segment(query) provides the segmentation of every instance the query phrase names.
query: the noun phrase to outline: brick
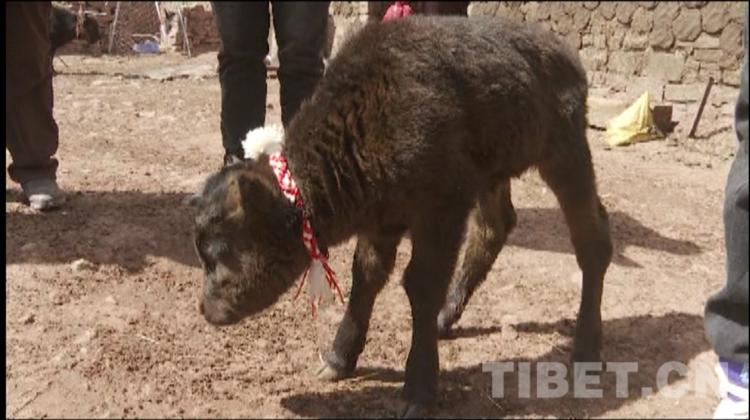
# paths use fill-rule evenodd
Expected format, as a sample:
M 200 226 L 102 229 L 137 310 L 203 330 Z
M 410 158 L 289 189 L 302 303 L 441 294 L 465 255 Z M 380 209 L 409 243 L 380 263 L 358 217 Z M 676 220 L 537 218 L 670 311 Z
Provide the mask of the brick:
M 550 12 L 548 7 L 546 7 L 546 4 L 542 4 L 538 2 L 529 2 L 527 9 L 526 16 L 527 20 L 534 21 L 542 21 L 550 19 Z
M 729 15 L 727 12 L 727 5 L 723 2 L 711 2 L 701 9 L 702 25 L 702 29 L 706 32 L 713 34 L 719 33 L 728 22 Z
M 716 82 L 721 81 L 721 69 L 717 63 L 701 63 L 699 71 L 699 81 L 708 81 L 709 77 L 713 77 Z
M 584 48 L 579 51 L 580 57 L 583 65 L 586 70 L 598 70 L 602 69 L 607 65 L 608 55 L 606 50 L 597 49 L 593 48 Z
M 675 2 L 663 1 L 659 1 L 654 11 L 654 27 L 657 27 L 665 25 L 670 25 L 677 18 L 679 11 L 679 3 Z
M 595 127 L 602 128 L 606 128 L 606 123 L 610 120 L 624 111 L 630 105 L 627 101 L 618 99 L 612 99 L 608 97 L 602 97 L 590 95 L 587 100 L 588 115 L 587 116 L 589 125 Z
M 687 57 L 684 68 L 682 78 L 682 83 L 694 83 L 698 81 L 698 74 L 700 66 L 700 63 L 695 60 L 691 57 Z
M 574 31 L 565 36 L 566 39 L 570 46 L 576 50 L 579 50 L 581 47 L 581 37 L 579 33 Z
M 645 91 L 649 91 L 650 96 L 652 101 L 657 103 L 662 101 L 665 82 L 651 77 L 639 77 L 637 78 L 633 78 L 626 88 L 626 92 L 628 97 L 631 101 L 641 96 Z
M 660 25 L 655 22 L 654 24 L 654 28 L 649 35 L 649 39 L 650 45 L 656 49 L 666 50 L 671 48 L 674 44 L 675 38 L 672 32 L 671 25 Z
M 638 74 L 642 67 L 642 54 L 636 52 L 616 51 L 610 52 L 608 63 L 608 69 L 617 73 L 628 75 Z
M 684 41 L 693 41 L 698 38 L 701 32 L 701 14 L 699 10 L 689 9 L 682 9 L 672 25 L 673 32 L 677 40 Z
M 606 35 L 604 34 L 594 34 L 596 35 L 592 35 L 593 45 L 595 48 L 602 49 L 606 49 Z
M 586 34 L 582 36 L 582 41 L 581 43 L 583 48 L 593 46 L 593 36 L 589 34 Z
M 573 19 L 570 15 L 564 14 L 557 16 L 556 21 L 554 15 L 552 16 L 553 20 L 553 24 L 552 26 L 554 31 L 560 34 L 566 35 L 573 31 Z
M 644 71 L 645 75 L 654 79 L 666 82 L 679 82 L 682 78 L 683 70 L 684 72 L 686 58 L 684 53 L 680 51 L 668 52 L 659 52 L 649 51 L 646 55 L 646 63 Z
M 705 86 L 701 84 L 684 84 L 676 85 L 670 84 L 665 86 L 664 95 L 665 100 L 673 102 L 696 102 L 702 99 L 703 93 Z
M 592 10 L 596 9 L 599 4 L 599 2 L 584 1 L 583 4 L 584 8 L 589 9 L 587 10 Z
M 649 37 L 645 34 L 639 34 L 629 31 L 625 35 L 623 42 L 623 49 L 627 51 L 640 51 L 644 50 L 648 47 L 649 43 Z
M 702 33 L 692 44 L 694 48 L 702 49 L 706 49 L 719 48 L 720 46 L 720 37 L 710 35 L 706 33 Z
M 599 5 L 598 9 L 599 14 L 607 20 L 612 20 L 615 16 L 616 2 L 603 2 Z
M 704 1 L 685 1 L 681 3 L 686 6 L 686 7 L 690 9 L 694 9 L 699 8 L 703 6 L 708 2 Z
M 606 73 L 606 84 L 610 91 L 615 92 L 625 92 L 628 85 L 632 79 L 632 75 L 625 75 L 610 71 L 611 72 Z
M 740 68 L 740 59 L 732 54 L 725 52 L 727 51 L 722 51 L 722 56 L 719 62 L 719 66 L 723 69 L 734 70 Z
M 637 7 L 633 2 L 617 2 L 616 11 L 616 16 L 618 21 L 623 24 L 629 24 L 634 13 Z
M 693 57 L 698 61 L 702 63 L 713 63 L 717 64 L 718 69 L 718 62 L 722 59 L 723 51 L 720 49 L 696 49 L 693 53 Z
M 499 2 L 471 2 L 470 5 L 471 11 L 470 15 L 477 16 L 495 16 L 500 4 Z M 345 2 L 332 2 L 332 5 L 339 4 Z
M 652 14 L 643 8 L 638 8 L 634 13 L 632 17 L 631 24 L 631 29 L 639 34 L 648 34 L 651 30 L 653 26 L 653 19 Z
M 737 1 L 733 2 L 722 2 L 727 9 L 728 21 L 736 23 L 742 25 L 747 15 L 746 8 L 746 3 L 742 1 Z
M 577 8 L 572 15 L 573 19 L 573 29 L 580 33 L 586 29 L 589 23 L 591 15 L 590 11 L 584 8 Z
M 607 48 L 611 50 L 618 50 L 622 47 L 622 43 L 625 35 L 625 31 L 618 27 L 610 27 L 608 29 L 607 36 L 606 40 Z
M 742 52 L 742 29 L 741 25 L 733 22 L 731 22 L 723 29 L 720 38 L 720 45 L 722 50 L 737 57 L 741 56 Z
M 722 70 L 721 82 L 731 86 L 738 87 L 740 86 L 740 70 Z

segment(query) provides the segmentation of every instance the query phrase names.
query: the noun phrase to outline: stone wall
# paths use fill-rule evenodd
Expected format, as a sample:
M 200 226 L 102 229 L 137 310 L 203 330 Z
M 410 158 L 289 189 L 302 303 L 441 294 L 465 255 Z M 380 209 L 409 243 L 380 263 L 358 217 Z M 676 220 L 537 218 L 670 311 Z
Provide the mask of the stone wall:
M 503 16 L 529 22 L 536 22 L 567 39 L 579 51 L 592 86 L 607 86 L 616 91 L 635 91 L 650 90 L 654 100 L 691 101 L 702 94 L 702 89 L 682 89 L 683 85 L 704 85 L 710 76 L 717 84 L 735 87 L 739 85 L 739 75 L 742 50 L 742 21 L 745 5 L 741 2 L 505 2 L 471 2 L 469 15 Z M 183 36 L 177 29 L 175 11 L 181 8 L 185 17 L 192 49 L 196 52 L 217 50 L 220 44 L 209 2 L 162 2 L 168 18 L 169 38 L 166 47 L 182 51 Z M 330 8 L 330 38 L 328 47 L 334 54 L 343 39 L 363 26 L 367 19 L 367 1 L 332 2 Z M 142 32 L 159 32 L 154 27 L 153 16 L 149 16 L 149 28 L 136 28 Z M 120 25 L 122 31 L 130 30 L 127 20 L 127 15 Z M 271 50 L 274 55 L 276 47 L 271 35 Z M 104 16 L 101 20 L 108 22 L 112 17 Z M 88 2 L 89 6 L 101 2 Z
M 536 22 L 562 36 L 579 51 L 593 83 L 604 82 L 607 74 L 619 75 L 624 77 L 610 77 L 608 83 L 627 85 L 640 76 L 664 83 L 664 99 L 679 96 L 679 91 L 667 86 L 703 82 L 712 76 L 717 83 L 733 86 L 739 86 L 739 70 L 742 51 L 742 21 L 745 7 L 743 2 L 566 2 L 562 3 L 522 2 L 472 2 L 469 15 L 505 16 L 528 22 Z M 662 93 L 655 89 L 654 96 L 661 100 Z

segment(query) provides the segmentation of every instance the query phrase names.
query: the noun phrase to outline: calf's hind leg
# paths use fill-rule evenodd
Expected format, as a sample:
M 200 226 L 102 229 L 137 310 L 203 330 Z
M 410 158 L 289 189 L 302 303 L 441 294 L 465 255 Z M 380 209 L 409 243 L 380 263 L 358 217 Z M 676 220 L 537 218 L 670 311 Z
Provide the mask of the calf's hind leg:
M 576 147 L 567 148 L 565 156 L 554 156 L 538 166 L 542 177 L 554 192 L 560 204 L 570 233 L 576 256 L 577 262 L 583 273 L 582 294 L 576 325 L 572 357 L 572 362 L 593 362 L 601 360 L 600 354 L 602 342 L 601 303 L 603 288 L 603 279 L 611 259 L 612 249 L 607 213 L 596 192 L 595 177 L 589 150 L 584 137 L 582 141 L 575 143 Z
M 469 300 L 476 289 L 485 279 L 497 256 L 502 249 L 509 234 L 516 224 L 516 214 L 511 201 L 510 188 L 510 180 L 504 180 L 493 189 L 480 197 L 469 218 L 467 244 L 462 265 L 450 289 L 445 303 L 438 317 L 438 329 L 441 337 L 449 336 L 451 327 L 459 320 Z

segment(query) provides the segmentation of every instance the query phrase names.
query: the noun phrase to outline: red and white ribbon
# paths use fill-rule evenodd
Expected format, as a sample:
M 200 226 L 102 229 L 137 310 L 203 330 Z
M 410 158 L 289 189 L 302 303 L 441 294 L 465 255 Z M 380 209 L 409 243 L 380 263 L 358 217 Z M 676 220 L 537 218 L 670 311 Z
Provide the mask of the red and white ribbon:
M 311 265 L 305 272 L 295 297 L 296 298 L 299 294 L 304 283 L 309 273 L 311 278 L 310 283 L 315 291 L 314 285 L 319 281 L 316 277 L 322 273 L 330 288 L 336 291 L 342 304 L 343 302 L 343 296 L 339 286 L 336 281 L 335 277 L 335 273 L 328 263 L 328 255 L 319 249 L 316 238 L 309 219 L 304 213 L 304 201 L 288 167 L 287 159 L 279 152 L 269 155 L 269 163 L 277 179 L 278 184 L 286 198 L 297 207 L 303 210 L 302 240 L 312 260 Z M 312 296 L 312 308 L 314 313 L 317 306 L 322 296 Z M 315 266 L 318 263 L 319 267 Z

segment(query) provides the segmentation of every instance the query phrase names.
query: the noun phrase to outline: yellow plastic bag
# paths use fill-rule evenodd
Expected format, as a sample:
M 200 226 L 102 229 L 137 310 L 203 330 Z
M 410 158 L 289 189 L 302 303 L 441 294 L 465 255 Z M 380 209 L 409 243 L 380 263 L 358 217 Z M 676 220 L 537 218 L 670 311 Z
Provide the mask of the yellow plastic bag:
M 606 129 L 606 138 L 608 143 L 612 146 L 618 146 L 625 145 L 637 142 L 646 141 L 659 137 L 653 127 L 653 116 L 649 105 L 650 101 L 649 91 L 646 91 L 638 100 L 620 114 L 607 122 Z

